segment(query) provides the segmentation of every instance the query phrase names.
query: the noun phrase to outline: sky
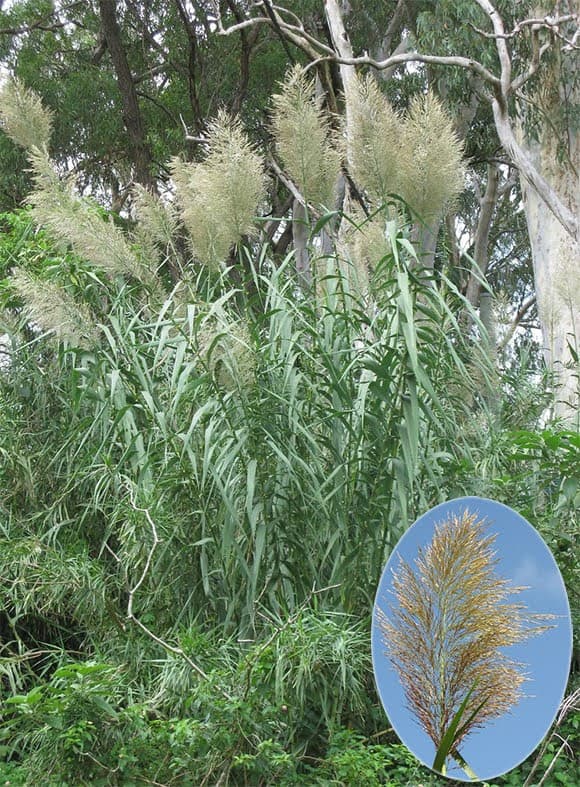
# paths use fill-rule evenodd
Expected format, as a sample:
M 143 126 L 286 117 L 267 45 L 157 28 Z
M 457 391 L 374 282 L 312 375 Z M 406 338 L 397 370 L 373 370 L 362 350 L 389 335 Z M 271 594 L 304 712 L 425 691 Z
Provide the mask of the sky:
M 405 745 L 426 765 L 431 766 L 435 756 L 435 747 L 406 705 L 404 694 L 397 674 L 387 658 L 376 621 L 377 604 L 387 613 L 393 598 L 390 592 L 392 571 L 398 564 L 398 554 L 413 566 L 418 546 L 425 546 L 431 541 L 435 525 L 445 520 L 450 513 L 462 514 L 466 508 L 486 518 L 486 533 L 498 534 L 493 546 L 499 560 L 495 570 L 499 576 L 513 581 L 514 586 L 526 585 L 530 588 L 507 599 L 525 604 L 529 612 L 559 615 L 553 622 L 554 628 L 521 644 L 503 649 L 506 655 L 523 664 L 530 680 L 523 684 L 524 697 L 509 713 L 487 723 L 483 729 L 474 732 L 465 739 L 460 749 L 464 758 L 480 779 L 487 780 L 511 770 L 531 753 L 544 737 L 554 719 L 566 687 L 571 657 L 572 633 L 569 606 L 562 578 L 551 553 L 536 530 L 521 516 L 508 507 L 495 501 L 474 497 L 464 497 L 441 504 L 424 514 L 402 537 L 386 565 L 378 588 L 373 619 L 372 638 L 373 662 L 377 687 L 390 722 Z M 470 781 L 459 767 L 449 766 L 447 776 Z

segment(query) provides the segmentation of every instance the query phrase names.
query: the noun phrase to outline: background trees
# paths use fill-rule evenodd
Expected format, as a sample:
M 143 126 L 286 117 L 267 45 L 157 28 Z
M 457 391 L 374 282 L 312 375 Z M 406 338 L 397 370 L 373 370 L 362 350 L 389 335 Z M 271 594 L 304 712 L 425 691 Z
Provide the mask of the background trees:
M 572 593 L 576 592 L 578 434 L 538 420 L 551 400 L 541 379 L 539 355 L 530 332 L 509 333 L 535 315 L 531 257 L 513 164 L 501 151 L 478 72 L 435 68 L 451 53 L 472 56 L 497 79 L 496 41 L 463 24 L 461 41 L 455 3 L 386 3 L 370 18 L 367 4 L 293 3 L 292 13 L 268 4 L 176 3 L 13 3 L 0 18 L 3 63 L 22 82 L 4 89 L 2 149 L 2 275 L 1 468 L 2 597 L 3 753 L 18 764 L 24 781 L 50 773 L 56 783 L 186 783 L 193 773 L 210 783 L 329 782 L 368 773 L 368 784 L 413 780 L 416 771 L 384 730 L 372 687 L 366 631 L 380 570 L 398 537 L 417 514 L 445 497 L 485 493 L 519 507 L 552 543 Z M 366 49 L 385 68 L 354 67 L 336 26 L 346 21 L 353 56 Z M 537 34 L 573 48 L 564 26 L 542 20 Z M 521 74 L 533 53 L 518 49 L 530 25 L 508 40 Z M 459 194 L 460 136 L 468 158 L 467 187 Z M 417 67 L 395 71 L 383 62 L 395 51 Z M 50 120 L 24 87 L 34 87 L 52 113 Z M 475 10 L 467 21 L 480 28 L 487 18 Z M 305 73 L 286 67 L 319 61 Z M 417 61 L 409 47 L 434 54 Z M 446 150 L 433 168 L 435 143 Z M 502 308 L 486 309 L 493 293 Z

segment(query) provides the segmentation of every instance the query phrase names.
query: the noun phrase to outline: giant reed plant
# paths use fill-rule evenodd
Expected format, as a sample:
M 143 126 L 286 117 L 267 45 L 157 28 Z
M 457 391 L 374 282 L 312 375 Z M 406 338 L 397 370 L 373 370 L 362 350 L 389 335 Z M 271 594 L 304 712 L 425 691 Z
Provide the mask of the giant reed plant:
M 207 159 L 195 164 L 174 163 L 178 206 L 167 206 L 140 192 L 135 203 L 142 225 L 129 236 L 76 194 L 72 182 L 59 182 L 43 143 L 30 142 L 37 190 L 32 197 L 34 215 L 52 239 L 56 263 L 32 265 L 10 277 L 11 304 L 13 350 L 9 367 L 1 373 L 4 428 L 1 436 L 3 500 L 0 516 L 15 555 L 38 543 L 42 560 L 19 560 L 15 572 L 5 574 L 5 613 L 15 618 L 10 668 L 19 670 L 18 653 L 36 652 L 59 631 L 59 643 L 127 668 L 135 697 L 162 714 L 202 678 L 214 692 L 223 673 L 222 695 L 237 696 L 248 683 L 217 667 L 193 634 L 201 627 L 221 641 L 231 638 L 257 642 L 270 636 L 272 621 L 304 621 L 297 614 L 315 591 L 322 622 L 303 627 L 303 639 L 324 642 L 327 669 L 337 676 L 351 705 L 360 707 L 360 670 L 349 672 L 349 663 L 361 657 L 339 652 L 346 642 L 360 642 L 359 630 L 348 615 L 361 616 L 369 608 L 386 555 L 417 512 L 446 496 L 446 467 L 468 455 L 457 427 L 471 414 L 477 395 L 475 382 L 488 369 L 461 331 L 455 315 L 462 299 L 442 272 L 437 288 L 420 274 L 407 228 L 385 221 L 379 249 L 367 266 L 372 302 L 353 284 L 347 266 L 361 261 L 329 255 L 317 261 L 317 291 L 298 295 L 291 254 L 280 265 L 253 239 L 246 250 L 256 296 L 234 290 L 223 263 L 253 230 L 250 225 L 263 191 L 262 166 L 239 126 L 222 116 L 211 128 Z M 296 720 L 319 677 L 312 663 L 316 649 L 305 644 L 293 673 L 269 666 L 279 698 L 292 696 Z M 43 281 L 78 303 L 78 323 L 90 322 L 91 334 L 43 307 L 37 295 Z M 324 680 L 324 709 L 317 716 L 337 724 L 346 703 L 332 699 L 328 675 Z M 192 255 L 184 264 L 183 249 L 172 237 L 180 221 L 190 235 Z M 282 662 L 293 636 L 290 625 L 273 649 Z M 318 117 L 319 107 L 305 82 L 303 111 Z M 167 261 L 182 277 L 168 286 L 160 268 Z M 98 616 L 82 599 L 101 599 Z M 327 610 L 343 613 L 328 624 Z
M 277 151 L 288 173 L 306 202 L 317 206 L 335 207 L 337 177 L 341 166 L 342 153 L 340 139 L 332 127 L 330 117 L 322 108 L 322 96 L 316 94 L 315 80 L 306 76 L 298 64 L 286 76 L 279 93 L 272 97 L 273 109 L 272 126 L 275 137 Z

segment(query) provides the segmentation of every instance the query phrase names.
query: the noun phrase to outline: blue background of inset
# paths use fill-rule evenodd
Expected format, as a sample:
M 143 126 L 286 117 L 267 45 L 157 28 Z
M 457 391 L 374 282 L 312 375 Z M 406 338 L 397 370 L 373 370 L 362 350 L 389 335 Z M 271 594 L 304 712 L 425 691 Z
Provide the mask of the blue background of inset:
M 526 696 L 513 708 L 512 712 L 487 723 L 485 727 L 469 735 L 460 748 L 462 755 L 481 780 L 491 779 L 515 767 L 531 753 L 545 736 L 554 718 L 566 688 L 572 650 L 572 630 L 569 606 L 563 581 L 552 554 L 537 531 L 521 516 L 508 507 L 495 501 L 476 497 L 463 497 L 438 505 L 419 518 L 400 540 L 387 563 L 380 581 L 375 602 L 372 629 L 372 652 L 375 677 L 380 697 L 390 722 L 403 743 L 426 765 L 431 766 L 435 756 L 435 747 L 406 705 L 404 693 L 397 674 L 386 656 L 376 616 L 378 604 L 388 616 L 390 606 L 395 603 L 392 588 L 392 570 L 397 568 L 400 556 L 412 566 L 419 547 L 424 547 L 431 541 L 436 525 L 446 520 L 450 514 L 461 515 L 467 509 L 485 519 L 486 533 L 497 534 L 493 547 L 499 560 L 495 569 L 498 575 L 511 581 L 514 586 L 526 585 L 530 588 L 510 597 L 506 601 L 526 604 L 528 612 L 560 615 L 552 622 L 556 627 L 521 644 L 502 649 L 509 657 L 526 665 L 525 671 L 530 679 L 521 686 Z M 451 765 L 447 776 L 469 781 L 462 769 Z

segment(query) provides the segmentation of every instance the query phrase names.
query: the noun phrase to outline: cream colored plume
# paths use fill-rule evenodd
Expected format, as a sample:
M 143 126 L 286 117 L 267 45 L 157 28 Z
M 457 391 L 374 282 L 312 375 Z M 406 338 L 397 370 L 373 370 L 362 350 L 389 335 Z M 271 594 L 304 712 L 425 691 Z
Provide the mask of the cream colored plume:
M 317 97 L 314 80 L 307 77 L 299 65 L 289 71 L 279 93 L 272 97 L 273 106 L 272 127 L 276 143 L 276 148 L 285 169 L 307 202 L 316 206 L 322 205 L 328 208 L 334 208 L 336 184 L 343 156 L 337 136 L 333 133 L 328 115 L 322 109 L 321 98 Z
M 246 323 L 241 320 L 232 320 L 222 312 L 214 313 L 206 317 L 197 338 L 198 351 L 204 362 L 217 384 L 229 391 L 244 390 L 253 384 L 255 376 L 256 359 L 251 347 L 251 337 Z
M 44 107 L 39 97 L 32 91 L 27 88 L 18 79 L 11 79 L 0 89 L 0 123 L 3 129 L 14 142 L 28 150 L 36 149 L 44 149 L 48 147 L 52 131 L 52 113 Z
M 360 187 L 367 191 L 373 202 L 381 204 L 387 200 L 389 195 L 398 191 L 398 187 L 401 128 L 401 120 L 372 77 L 368 76 L 364 79 L 356 77 L 353 84 L 351 111 L 351 122 L 352 138 L 349 146 L 351 158 L 349 164 L 351 173 Z
M 440 102 L 431 92 L 424 96 L 416 97 L 411 103 L 410 109 L 403 125 L 399 157 L 400 176 L 399 181 L 399 189 L 401 195 L 420 220 L 427 222 L 439 216 L 448 204 L 463 190 L 464 182 L 463 145 L 454 131 L 451 119 L 444 110 Z
M 139 261 L 122 231 L 114 225 L 112 219 L 106 220 L 101 217 L 96 206 L 74 194 L 72 184 L 54 179 L 50 181 L 47 173 L 38 171 L 35 167 L 35 178 L 36 188 L 27 200 L 32 206 L 32 213 L 36 221 L 44 227 L 50 237 L 65 247 L 69 247 L 80 257 L 86 260 L 112 277 L 119 275 L 130 276 L 145 283 L 151 283 L 154 276 L 153 272 Z
M 353 281 L 351 286 L 362 295 L 366 295 L 370 290 L 370 284 L 376 269 L 381 260 L 390 253 L 390 245 L 385 233 L 386 223 L 384 212 L 380 212 L 371 218 L 367 218 L 361 209 L 355 209 L 349 211 L 353 224 L 347 227 L 344 234 L 344 240 L 352 268 L 350 272 L 350 277 Z
M 137 222 L 134 232 L 134 238 L 146 259 L 162 261 L 163 257 L 174 244 L 177 230 L 177 215 L 174 205 L 166 204 L 158 197 L 139 184 L 133 190 L 135 211 Z
M 98 332 L 95 326 L 95 318 L 87 307 L 79 303 L 62 287 L 50 281 L 40 280 L 21 269 L 17 269 L 10 277 L 9 282 L 24 303 L 24 308 L 28 319 L 37 324 L 45 331 L 51 334 L 59 341 L 73 347 L 80 347 L 88 349 L 98 341 Z
M 27 149 L 33 175 L 35 188 L 27 200 L 32 206 L 32 214 L 37 223 L 43 227 L 51 238 L 65 248 L 71 248 L 77 255 L 103 270 L 110 276 L 127 275 L 147 283 L 152 281 L 154 273 L 140 262 L 120 229 L 100 216 L 96 206 L 76 195 L 72 180 L 60 180 L 48 155 L 47 148 L 52 128 L 52 115 L 42 104 L 38 96 L 14 79 L 5 85 L 0 95 L 0 119 L 5 130 L 13 140 Z M 30 294 L 33 285 L 29 282 Z
M 259 205 L 265 194 L 265 176 L 261 158 L 249 141 L 239 122 L 222 111 L 210 126 L 208 140 L 208 155 L 203 163 L 185 163 L 179 159 L 172 160 L 172 175 L 183 221 L 188 232 L 195 256 L 211 267 L 218 268 L 226 259 L 231 249 L 243 236 L 256 234 L 255 219 Z

